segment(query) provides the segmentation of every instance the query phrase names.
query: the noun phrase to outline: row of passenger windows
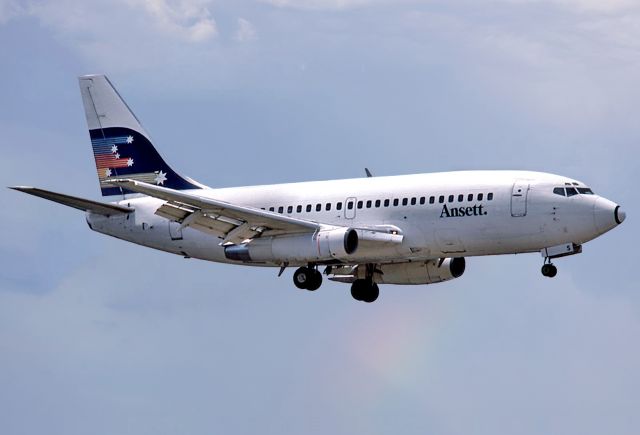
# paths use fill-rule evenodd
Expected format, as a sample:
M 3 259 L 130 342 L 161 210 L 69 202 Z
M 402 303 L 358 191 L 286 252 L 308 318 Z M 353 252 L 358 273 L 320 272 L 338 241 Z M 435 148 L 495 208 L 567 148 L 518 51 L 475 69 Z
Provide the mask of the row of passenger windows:
M 565 196 L 570 197 L 579 194 L 584 194 L 593 195 L 593 191 L 589 188 L 583 187 L 567 187 L 565 188 L 561 187 L 557 187 L 553 189 L 553 193 L 561 196 Z
M 445 203 L 445 200 L 450 203 L 456 202 L 473 201 L 475 197 L 477 201 L 483 201 L 486 197 L 482 192 L 477 194 L 468 194 L 448 195 L 448 198 L 444 195 L 426 197 L 396 198 L 392 200 L 388 199 L 380 200 L 381 199 L 373 200 L 360 201 L 350 200 L 346 201 L 346 209 L 350 210 L 354 209 L 354 205 L 358 209 L 375 207 L 376 208 L 394 206 L 423 205 L 427 203 L 432 204 L 436 204 L 436 199 L 439 204 Z M 315 208 L 316 213 L 323 210 L 323 204 L 317 203 L 315 207 L 311 204 L 295 206 L 295 212 L 300 213 L 304 210 L 309 213 Z M 324 203 L 324 211 L 332 211 L 333 203 Z M 294 211 L 294 206 L 286 206 L 286 213 L 291 215 Z M 335 203 L 335 210 L 341 211 L 343 207 L 342 202 Z M 285 206 L 278 206 L 277 213 L 285 213 Z M 493 201 L 493 193 L 488 193 L 486 196 L 487 201 Z M 269 207 L 269 211 L 273 212 L 276 211 L 276 207 Z

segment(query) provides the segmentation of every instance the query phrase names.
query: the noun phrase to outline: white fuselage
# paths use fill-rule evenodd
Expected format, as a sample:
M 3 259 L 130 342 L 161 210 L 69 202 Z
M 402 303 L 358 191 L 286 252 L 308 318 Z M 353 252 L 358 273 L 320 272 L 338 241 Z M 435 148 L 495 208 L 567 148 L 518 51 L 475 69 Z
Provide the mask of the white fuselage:
M 554 188 L 587 188 L 583 183 L 562 176 L 537 172 L 513 171 L 466 171 L 311 182 L 231 188 L 192 190 L 194 195 L 262 209 L 325 224 L 355 228 L 382 227 L 396 228 L 404 237 L 402 245 L 382 254 L 384 262 L 402 262 L 410 260 L 535 252 L 565 243 L 582 244 L 617 226 L 616 204 L 595 194 L 578 194 L 568 197 L 553 193 Z M 240 262 L 227 259 L 220 239 L 188 227 L 181 229 L 179 224 L 154 214 L 164 201 L 149 197 L 134 197 L 117 202 L 136 209 L 133 214 L 108 217 L 88 213 L 87 220 L 93 230 L 142 245 L 190 257 L 212 261 L 239 264 Z

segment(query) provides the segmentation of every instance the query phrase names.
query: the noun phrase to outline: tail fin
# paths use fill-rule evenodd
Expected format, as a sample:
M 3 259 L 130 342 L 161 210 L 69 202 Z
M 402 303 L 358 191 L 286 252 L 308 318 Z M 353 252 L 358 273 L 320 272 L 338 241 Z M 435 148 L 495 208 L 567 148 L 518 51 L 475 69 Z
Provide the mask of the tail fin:
M 163 159 L 154 147 L 148 134 L 105 75 L 88 75 L 79 77 L 79 82 L 101 190 L 104 196 L 134 193 L 105 183 L 106 178 L 124 177 L 179 190 L 194 189 L 203 187 L 192 180 L 177 174 Z

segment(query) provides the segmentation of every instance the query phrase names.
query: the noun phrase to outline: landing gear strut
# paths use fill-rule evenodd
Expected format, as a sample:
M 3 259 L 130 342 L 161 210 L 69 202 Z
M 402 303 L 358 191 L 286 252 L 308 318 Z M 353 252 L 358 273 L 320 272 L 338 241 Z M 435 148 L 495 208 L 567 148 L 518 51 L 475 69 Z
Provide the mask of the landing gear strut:
M 305 289 L 311 291 L 315 291 L 321 286 L 322 282 L 322 276 L 320 272 L 315 268 L 310 266 L 311 267 L 301 267 L 296 270 L 293 276 L 293 281 L 296 287 L 300 289 Z
M 546 263 L 542 266 L 541 271 L 542 275 L 546 277 L 552 278 L 556 276 L 557 274 L 557 270 L 556 266 L 552 264 L 549 259 L 549 263 Z

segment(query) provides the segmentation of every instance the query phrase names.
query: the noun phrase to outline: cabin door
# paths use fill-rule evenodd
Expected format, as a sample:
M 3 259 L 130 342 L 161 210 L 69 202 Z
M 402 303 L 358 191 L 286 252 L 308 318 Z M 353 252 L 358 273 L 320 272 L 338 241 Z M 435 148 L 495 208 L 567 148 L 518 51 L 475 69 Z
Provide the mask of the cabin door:
M 511 215 L 514 217 L 522 217 L 526 215 L 527 211 L 527 201 L 528 193 L 530 186 L 529 182 L 526 180 L 517 180 L 513 186 L 511 198 Z
M 351 219 L 355 218 L 356 212 L 356 205 L 357 199 L 354 197 L 350 197 L 345 200 L 344 217 L 347 219 Z

